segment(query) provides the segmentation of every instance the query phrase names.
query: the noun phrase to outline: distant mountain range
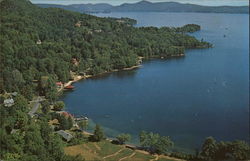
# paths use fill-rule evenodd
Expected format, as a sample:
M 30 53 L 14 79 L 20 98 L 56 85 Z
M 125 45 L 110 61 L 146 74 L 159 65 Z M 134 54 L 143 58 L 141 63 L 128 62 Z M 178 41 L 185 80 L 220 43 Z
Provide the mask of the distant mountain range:
M 35 4 L 39 6 L 39 7 L 46 8 L 52 7 L 55 8 L 60 8 L 72 11 L 81 12 L 104 12 L 109 10 L 115 6 L 113 6 L 109 4 L 104 3 L 100 3 L 98 4 L 79 4 L 65 5 L 49 4 Z
M 249 13 L 249 6 L 204 6 L 192 4 L 185 4 L 174 2 L 160 2 L 154 3 L 146 1 L 139 1 L 141 2 L 131 4 L 125 3 L 121 5 L 117 6 L 113 6 L 109 4 L 104 3 L 96 4 L 78 4 L 66 5 L 44 4 L 36 4 L 39 6 L 45 8 L 51 7 L 62 8 L 68 10 L 86 13 L 87 12 L 190 12 L 211 13 Z

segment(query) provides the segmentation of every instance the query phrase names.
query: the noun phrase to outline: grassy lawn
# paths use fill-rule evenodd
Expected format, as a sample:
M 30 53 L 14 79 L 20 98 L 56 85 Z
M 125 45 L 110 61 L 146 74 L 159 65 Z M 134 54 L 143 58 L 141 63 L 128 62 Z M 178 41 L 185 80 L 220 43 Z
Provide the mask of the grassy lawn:
M 121 152 L 116 155 L 109 158 L 109 160 L 112 160 L 117 161 L 122 158 L 130 156 L 133 152 L 133 150 L 125 148 L 121 151 Z
M 85 144 L 80 144 L 82 145 L 78 145 L 67 147 L 65 148 L 65 152 L 68 156 L 69 155 L 75 156 L 79 154 L 85 158 L 85 159 L 90 161 L 91 160 L 101 160 L 101 158 L 96 154 L 95 153 L 95 152 L 90 150 L 90 149 L 85 146 Z
M 149 161 L 156 158 L 156 156 L 153 156 L 145 152 L 136 150 L 135 151 L 124 147 L 124 146 L 120 145 L 116 145 L 112 144 L 108 141 L 103 141 L 99 142 L 90 142 L 83 144 L 65 147 L 64 150 L 67 155 L 70 155 L 75 156 L 79 154 L 84 157 L 86 161 L 91 161 L 96 160 L 96 161 L 100 160 L 105 161 L 119 161 L 121 158 L 121 161 Z M 176 159 L 172 159 L 166 156 L 159 156 L 158 161 L 177 161 Z
M 110 143 L 111 142 L 105 141 L 101 141 L 103 142 L 94 143 L 96 142 L 89 142 L 84 144 L 72 146 L 67 147 L 66 146 L 64 150 L 67 155 L 72 155 L 74 156 L 78 154 L 82 155 L 87 161 L 98 160 L 103 160 L 103 158 L 109 155 L 111 155 L 124 148 L 122 146 L 118 146 Z M 111 157 L 113 156 L 109 157 L 109 158 L 113 158 Z M 108 158 L 106 159 L 108 160 Z
M 136 151 L 135 155 L 133 157 L 125 159 L 124 161 L 148 161 L 155 158 L 154 156 L 147 154 L 146 154 L 139 152 Z
M 108 155 L 112 155 L 111 154 L 115 153 L 123 148 L 122 146 L 112 144 L 108 141 L 103 141 L 99 143 L 95 143 L 100 147 L 101 151 L 100 149 L 99 154 L 101 157 L 104 157 Z

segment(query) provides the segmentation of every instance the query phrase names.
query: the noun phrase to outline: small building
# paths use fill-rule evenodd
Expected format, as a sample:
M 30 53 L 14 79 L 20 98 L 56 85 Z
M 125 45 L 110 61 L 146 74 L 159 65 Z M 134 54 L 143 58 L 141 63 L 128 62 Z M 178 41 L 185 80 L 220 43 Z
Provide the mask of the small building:
M 94 33 L 91 31 L 86 32 L 91 35 Z
M 63 84 L 62 82 L 56 82 L 57 89 L 58 88 L 62 88 Z
M 74 118 L 73 115 L 68 112 L 64 111 L 62 111 L 61 114 L 62 115 L 66 117 L 67 119 L 69 117 Z
M 7 99 L 5 99 L 4 102 L 4 106 L 6 107 L 10 107 L 14 105 L 14 100 L 11 98 Z
M 79 75 L 82 76 L 86 76 L 86 73 L 84 72 L 79 72 Z
M 12 129 L 10 133 L 13 134 L 17 132 L 19 130 L 17 129 Z
M 58 134 L 64 138 L 62 139 L 64 139 L 68 142 L 69 141 L 73 138 L 73 137 L 74 136 L 69 133 L 63 130 L 60 130 L 56 132 Z
M 120 19 L 119 19 L 117 20 L 116 21 L 116 22 L 121 23 L 125 23 L 125 21 Z
M 42 44 L 41 40 L 40 39 L 35 43 L 38 45 Z
M 56 119 L 52 120 L 51 119 L 48 123 L 53 130 L 56 130 L 54 129 L 59 128 L 59 121 Z
M 81 21 L 79 21 L 74 25 L 77 27 L 81 27 Z
M 74 119 L 74 116 L 68 112 L 66 111 L 58 111 L 55 113 L 62 115 L 67 118 L 70 117 L 73 119 Z
M 78 65 L 78 62 L 76 58 L 72 58 L 71 63 L 75 65 Z
M 11 95 L 13 96 L 17 96 L 18 93 L 16 92 L 12 92 Z
M 79 129 L 79 126 L 76 122 L 75 124 L 74 122 L 73 127 Z
M 99 33 L 103 31 L 100 29 L 96 30 L 93 31 L 97 33 Z
M 80 120 L 88 121 L 89 120 L 88 117 L 84 116 L 80 117 L 74 117 L 74 120 L 77 121 L 82 121 Z
M 57 87 L 58 86 L 61 86 L 62 84 L 62 82 L 56 82 Z

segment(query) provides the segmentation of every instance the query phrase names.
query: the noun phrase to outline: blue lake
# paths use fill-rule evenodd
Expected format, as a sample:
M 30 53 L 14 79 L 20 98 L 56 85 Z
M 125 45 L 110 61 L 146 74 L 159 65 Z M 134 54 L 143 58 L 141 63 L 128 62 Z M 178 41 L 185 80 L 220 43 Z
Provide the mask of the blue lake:
M 118 72 L 93 79 L 84 80 L 74 84 L 76 88 L 73 92 L 67 92 L 61 99 L 66 102 L 67 110 L 74 114 L 83 114 L 105 127 L 106 134 L 112 137 L 119 133 L 125 132 L 132 134 L 136 143 L 138 134 L 141 130 L 156 132 L 162 135 L 169 135 L 178 147 L 193 149 L 199 147 L 203 141 L 207 136 L 212 136 L 219 140 L 229 141 L 237 139 L 248 140 L 249 126 L 249 15 L 245 14 L 217 14 L 195 13 L 130 13 L 123 13 L 95 14 L 101 17 L 128 17 L 138 20 L 137 26 L 181 26 L 187 24 L 193 23 L 201 25 L 202 30 L 191 35 L 201 39 L 201 38 L 214 44 L 214 48 L 209 49 L 187 50 L 185 57 L 176 59 L 158 60 L 153 60 L 144 62 L 142 67 L 136 70 L 130 71 Z

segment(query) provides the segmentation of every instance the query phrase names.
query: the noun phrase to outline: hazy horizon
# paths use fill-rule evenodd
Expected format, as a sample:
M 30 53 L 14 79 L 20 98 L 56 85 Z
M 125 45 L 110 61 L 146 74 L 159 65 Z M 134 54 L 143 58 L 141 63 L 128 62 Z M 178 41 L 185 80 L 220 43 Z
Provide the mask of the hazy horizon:
M 247 0 L 148 0 L 146 1 L 153 2 L 172 2 L 187 3 L 200 5 L 209 6 L 249 6 L 249 1 Z M 73 4 L 86 4 L 90 3 L 94 4 L 101 3 L 107 3 L 115 6 L 120 5 L 124 3 L 135 3 L 140 1 L 142 0 L 29 0 L 33 3 L 37 4 L 37 3 L 56 4 L 66 5 Z

